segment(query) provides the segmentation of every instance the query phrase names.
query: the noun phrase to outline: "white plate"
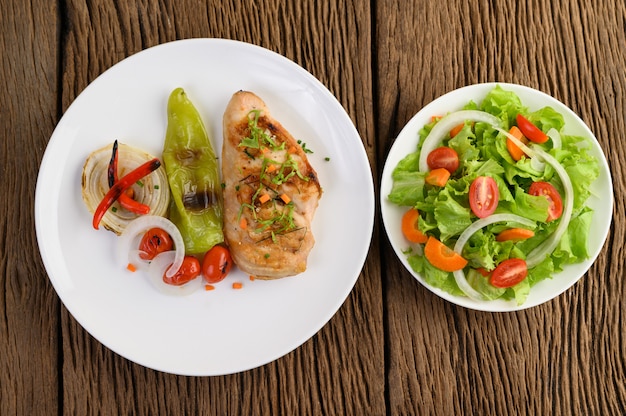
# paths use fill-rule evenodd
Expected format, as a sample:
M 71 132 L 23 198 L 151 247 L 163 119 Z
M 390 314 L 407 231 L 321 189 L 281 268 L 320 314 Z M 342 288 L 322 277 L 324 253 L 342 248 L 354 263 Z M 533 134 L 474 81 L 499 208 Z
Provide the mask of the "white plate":
M 272 361 L 292 351 L 310 338 L 329 321 L 345 300 L 357 280 L 366 258 L 373 229 L 374 197 L 372 174 L 360 136 L 342 106 L 316 78 L 287 58 L 257 46 L 223 39 L 193 39 L 164 44 L 145 50 L 122 61 L 102 74 L 79 95 L 61 119 L 50 140 L 40 168 L 35 199 L 36 230 L 41 254 L 51 282 L 67 309 L 86 330 L 104 345 L 126 358 L 149 368 L 181 375 L 222 375 L 254 368 Z M 310 161 L 316 169 L 324 191 L 313 225 L 316 244 L 309 257 L 309 269 L 301 275 L 274 281 L 250 281 L 247 275 L 235 270 L 211 292 L 199 291 L 188 297 L 172 297 L 160 293 L 139 273 L 132 274 L 117 267 L 114 258 L 116 235 L 103 229 L 96 231 L 91 227 L 91 216 L 81 200 L 81 175 L 83 163 L 90 152 L 117 139 L 160 156 L 166 128 L 166 106 L 170 91 L 182 86 L 202 115 L 217 153 L 221 153 L 223 112 L 233 93 L 241 89 L 253 91 L 265 101 L 273 115 L 311 150 Z M 243 290 L 231 289 L 234 281 L 243 281 Z
M 422 284 L 435 294 L 453 303 L 472 309 L 495 312 L 520 310 L 532 307 L 550 300 L 564 292 L 581 278 L 596 259 L 605 242 L 612 218 L 613 198 L 612 180 L 606 159 L 597 140 L 586 124 L 569 108 L 554 98 L 534 89 L 514 84 L 498 83 L 486 83 L 464 87 L 445 94 L 427 105 L 414 116 L 401 131 L 389 152 L 384 168 L 381 183 L 381 212 L 385 228 L 392 247 L 406 269 Z M 415 150 L 419 139 L 418 133 L 421 128 L 430 121 L 431 116 L 444 114 L 460 109 L 471 100 L 478 104 L 496 85 L 500 85 L 503 89 L 513 91 L 520 97 L 522 103 L 532 111 L 549 105 L 564 116 L 565 123 L 564 132 L 590 138 L 593 145 L 590 153 L 599 159 L 600 173 L 593 186 L 593 192 L 587 203 L 595 212 L 593 217 L 588 244 L 590 258 L 580 263 L 566 266 L 563 271 L 533 286 L 525 303 L 517 305 L 515 301 L 498 300 L 481 302 L 465 297 L 452 295 L 440 289 L 429 286 L 420 275 L 412 270 L 403 251 L 410 245 L 401 234 L 401 218 L 406 208 L 400 207 L 389 202 L 387 197 L 391 191 L 393 183 L 391 176 L 394 168 L 403 157 Z

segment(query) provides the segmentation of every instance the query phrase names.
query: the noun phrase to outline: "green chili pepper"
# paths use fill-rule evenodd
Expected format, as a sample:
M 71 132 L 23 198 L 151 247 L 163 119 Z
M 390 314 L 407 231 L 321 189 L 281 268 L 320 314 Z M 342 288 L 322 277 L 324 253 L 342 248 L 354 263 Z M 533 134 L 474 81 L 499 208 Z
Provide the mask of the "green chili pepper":
M 201 254 L 223 241 L 222 222 L 222 192 L 217 158 L 200 115 L 182 88 L 177 88 L 170 95 L 167 108 L 168 122 L 163 154 L 163 159 L 171 191 L 170 218 L 179 229 L 184 238 L 186 254 Z

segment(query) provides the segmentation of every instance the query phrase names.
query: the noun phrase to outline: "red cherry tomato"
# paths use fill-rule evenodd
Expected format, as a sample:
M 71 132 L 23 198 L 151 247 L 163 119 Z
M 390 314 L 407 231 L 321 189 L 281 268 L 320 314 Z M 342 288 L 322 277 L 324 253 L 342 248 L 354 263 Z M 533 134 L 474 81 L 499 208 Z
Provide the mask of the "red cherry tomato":
M 557 219 L 562 215 L 563 209 L 563 204 L 562 199 L 560 195 L 556 189 L 550 183 L 546 182 L 534 182 L 529 189 L 529 194 L 532 195 L 537 196 L 541 195 L 547 198 L 550 204 L 548 211 L 548 215 L 547 222 Z
M 457 153 L 453 148 L 442 146 L 444 147 L 439 147 L 430 152 L 427 158 L 427 163 L 430 170 L 434 170 L 439 168 L 443 168 L 447 170 L 452 174 L 458 169 L 459 165 L 459 158 Z
M 494 287 L 503 288 L 511 287 L 521 282 L 526 278 L 528 271 L 526 263 L 523 259 L 518 259 L 514 258 L 505 260 L 498 265 L 491 274 L 490 282 Z
M 201 272 L 201 268 L 200 263 L 198 259 L 192 256 L 185 256 L 182 263 L 181 267 L 177 273 L 173 276 L 169 278 L 164 274 L 163 277 L 163 281 L 167 284 L 178 286 L 185 284 L 199 276 Z
M 484 218 L 492 214 L 497 208 L 499 200 L 499 193 L 497 185 L 495 181 L 492 177 L 482 176 L 475 179 L 470 186 L 469 193 L 469 203 L 472 211 L 478 218 Z
M 152 228 L 145 233 L 140 243 L 139 248 L 141 252 L 140 257 L 145 260 L 152 260 L 157 255 L 162 252 L 172 250 L 173 246 L 173 240 L 167 232 L 160 228 Z
M 517 125 L 519 129 L 525 137 L 532 141 L 536 143 L 544 143 L 548 140 L 548 136 L 542 131 L 522 115 L 518 114 L 516 119 Z
M 205 254 L 202 265 L 202 270 L 205 280 L 209 283 L 217 283 L 223 280 L 227 276 L 231 269 L 233 264 L 232 258 L 228 249 L 221 245 L 216 245 Z

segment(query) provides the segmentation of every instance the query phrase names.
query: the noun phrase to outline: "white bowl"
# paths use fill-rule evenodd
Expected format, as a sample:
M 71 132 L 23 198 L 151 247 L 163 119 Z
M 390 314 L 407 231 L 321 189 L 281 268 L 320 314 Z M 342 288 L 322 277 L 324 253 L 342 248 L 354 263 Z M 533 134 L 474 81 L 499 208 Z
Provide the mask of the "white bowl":
M 611 176 L 605 156 L 597 140 L 587 125 L 568 107 L 551 96 L 531 88 L 515 84 L 499 83 L 485 83 L 464 87 L 445 94 L 427 105 L 412 118 L 401 131 L 390 150 L 384 168 L 380 186 L 381 212 L 384 225 L 391 244 L 396 254 L 404 266 L 418 281 L 435 294 L 455 304 L 471 309 L 494 312 L 513 311 L 529 308 L 546 302 L 558 296 L 577 282 L 589 269 L 599 254 L 605 242 L 612 219 L 613 203 L 613 190 Z M 403 251 L 410 246 L 401 231 L 401 218 L 407 207 L 400 207 L 390 202 L 387 197 L 393 186 L 392 172 L 402 158 L 415 150 L 419 139 L 418 131 L 426 124 L 430 122 L 431 116 L 444 114 L 461 109 L 471 100 L 479 104 L 483 99 L 496 85 L 517 94 L 525 106 L 532 111 L 549 105 L 563 115 L 565 122 L 564 133 L 590 138 L 592 146 L 589 152 L 598 159 L 600 167 L 599 176 L 593 185 L 593 192 L 586 204 L 594 210 L 588 243 L 589 258 L 579 263 L 564 266 L 564 270 L 534 285 L 526 301 L 519 306 L 515 300 L 476 301 L 468 297 L 456 296 L 427 284 L 421 275 L 412 270 Z

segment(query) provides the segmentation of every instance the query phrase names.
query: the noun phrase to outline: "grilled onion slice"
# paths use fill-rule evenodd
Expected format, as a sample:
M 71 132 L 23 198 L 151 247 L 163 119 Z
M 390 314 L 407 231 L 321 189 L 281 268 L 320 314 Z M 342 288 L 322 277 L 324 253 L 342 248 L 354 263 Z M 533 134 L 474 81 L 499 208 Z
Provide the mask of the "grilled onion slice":
M 82 197 L 90 213 L 94 213 L 98 205 L 109 189 L 107 172 L 111 157 L 113 143 L 91 153 L 84 164 L 82 176 Z M 150 215 L 167 216 L 170 198 L 170 191 L 165 170 L 162 166 L 131 187 L 133 194 L 133 199 L 150 207 Z M 129 145 L 118 143 L 118 177 L 120 178 L 147 161 L 155 157 L 142 150 Z M 125 209 L 116 201 L 103 217 L 101 224 L 107 229 L 119 235 L 126 227 L 129 222 L 139 216 Z

